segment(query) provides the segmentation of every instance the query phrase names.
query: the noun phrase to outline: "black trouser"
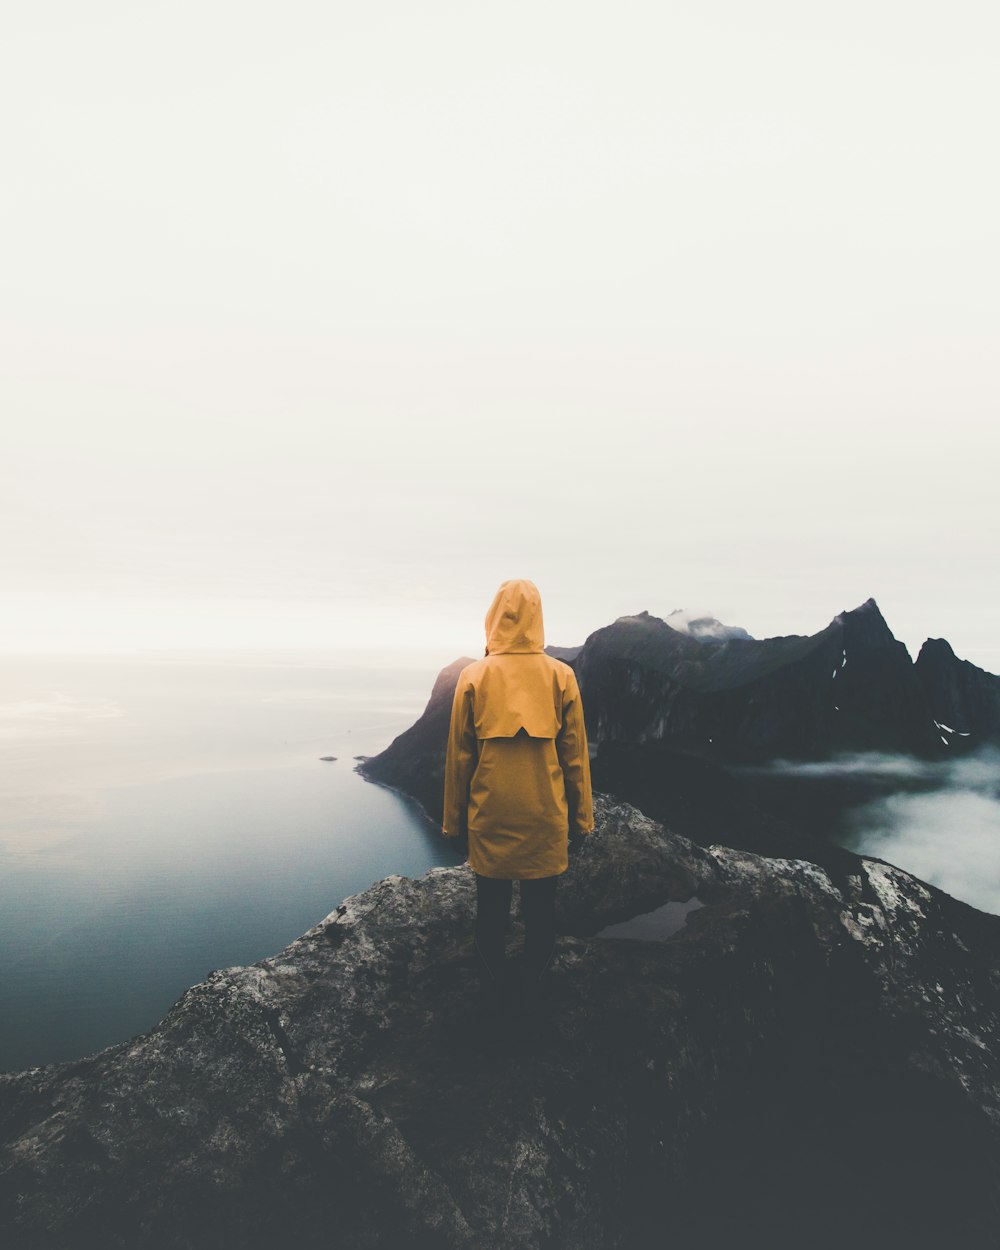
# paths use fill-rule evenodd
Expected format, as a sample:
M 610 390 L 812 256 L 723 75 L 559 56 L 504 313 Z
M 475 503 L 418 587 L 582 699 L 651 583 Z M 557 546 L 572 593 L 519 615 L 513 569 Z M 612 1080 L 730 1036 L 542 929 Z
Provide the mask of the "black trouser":
M 555 915 L 554 911 L 557 876 L 520 880 L 521 909 L 525 927 L 525 967 L 529 979 L 539 979 L 553 956 L 555 939 Z M 506 929 L 512 896 L 512 880 L 489 878 L 477 874 L 477 912 L 475 926 L 475 945 L 480 959 L 493 983 L 499 984 L 503 973 Z

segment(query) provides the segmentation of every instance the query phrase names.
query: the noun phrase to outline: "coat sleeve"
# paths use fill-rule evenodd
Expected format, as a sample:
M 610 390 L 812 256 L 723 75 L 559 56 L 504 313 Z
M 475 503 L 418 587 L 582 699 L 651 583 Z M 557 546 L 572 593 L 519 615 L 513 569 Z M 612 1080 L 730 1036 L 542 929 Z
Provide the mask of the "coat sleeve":
M 467 836 L 467 824 L 470 783 L 478 758 L 478 746 L 474 723 L 473 688 L 460 677 L 453 701 L 446 757 L 443 814 L 443 834 L 448 837 Z
M 586 834 L 593 832 L 594 822 L 588 745 L 582 703 L 575 675 L 571 672 L 564 695 L 562 725 L 556 740 L 557 751 L 564 778 L 569 812 L 569 833 Z

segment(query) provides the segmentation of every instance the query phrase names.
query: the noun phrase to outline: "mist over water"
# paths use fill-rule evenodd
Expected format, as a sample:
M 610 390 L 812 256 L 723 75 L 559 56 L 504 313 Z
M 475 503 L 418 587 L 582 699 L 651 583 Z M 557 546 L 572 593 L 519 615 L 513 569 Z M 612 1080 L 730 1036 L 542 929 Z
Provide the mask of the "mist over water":
M 943 889 L 952 896 L 981 909 L 1000 914 L 1000 754 L 992 750 L 935 770 L 931 775 L 940 785 L 929 792 L 902 792 L 877 799 L 850 812 L 851 845 L 861 853 L 880 857 Z
M 977 908 L 1000 914 L 1000 750 L 986 746 L 976 752 L 950 760 L 926 761 L 907 756 L 873 753 L 846 755 L 833 760 L 811 763 L 777 762 L 771 771 L 802 779 L 861 781 L 888 791 L 847 808 L 841 819 L 841 840 L 854 851 L 886 860 Z

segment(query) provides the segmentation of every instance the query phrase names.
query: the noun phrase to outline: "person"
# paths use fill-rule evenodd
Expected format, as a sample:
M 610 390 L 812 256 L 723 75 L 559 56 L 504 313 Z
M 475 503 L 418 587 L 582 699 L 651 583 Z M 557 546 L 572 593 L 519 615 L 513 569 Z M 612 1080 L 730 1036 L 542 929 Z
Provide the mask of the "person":
M 546 654 L 540 593 L 531 581 L 518 579 L 502 583 L 486 615 L 486 656 L 461 670 L 453 700 L 445 769 L 443 832 L 446 837 L 468 839 L 468 861 L 476 875 L 477 897 L 474 944 L 487 994 L 497 1003 L 505 990 L 505 940 L 514 880 L 518 880 L 525 931 L 524 969 L 526 990 L 537 991 L 555 948 L 555 898 L 557 878 L 567 870 L 569 838 L 575 843 L 593 832 L 593 811 L 586 727 L 578 684 L 572 667 Z

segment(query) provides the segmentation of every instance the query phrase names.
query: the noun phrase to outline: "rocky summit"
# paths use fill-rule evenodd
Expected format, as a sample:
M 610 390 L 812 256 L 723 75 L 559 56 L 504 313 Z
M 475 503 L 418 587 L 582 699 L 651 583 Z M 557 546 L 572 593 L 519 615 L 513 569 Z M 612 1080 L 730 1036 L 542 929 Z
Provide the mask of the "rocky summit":
M 475 879 L 467 868 L 435 869 L 417 881 L 393 876 L 347 900 L 284 951 L 251 967 L 223 969 L 187 992 L 155 1029 L 85 1060 L 0 1077 L 0 1243 L 11 1250 L 294 1248 L 474 1247 L 483 1250 L 638 1250 L 675 1244 L 776 1249 L 996 1246 L 1000 1192 L 1000 918 L 983 915 L 879 860 L 848 856 L 832 872 L 811 863 L 691 843 L 629 807 L 598 796 L 596 828 L 559 884 L 559 947 L 542 1004 L 514 999 L 497 1018 L 483 1010 L 470 951 Z M 521 931 L 514 921 L 508 950 L 515 968 Z

